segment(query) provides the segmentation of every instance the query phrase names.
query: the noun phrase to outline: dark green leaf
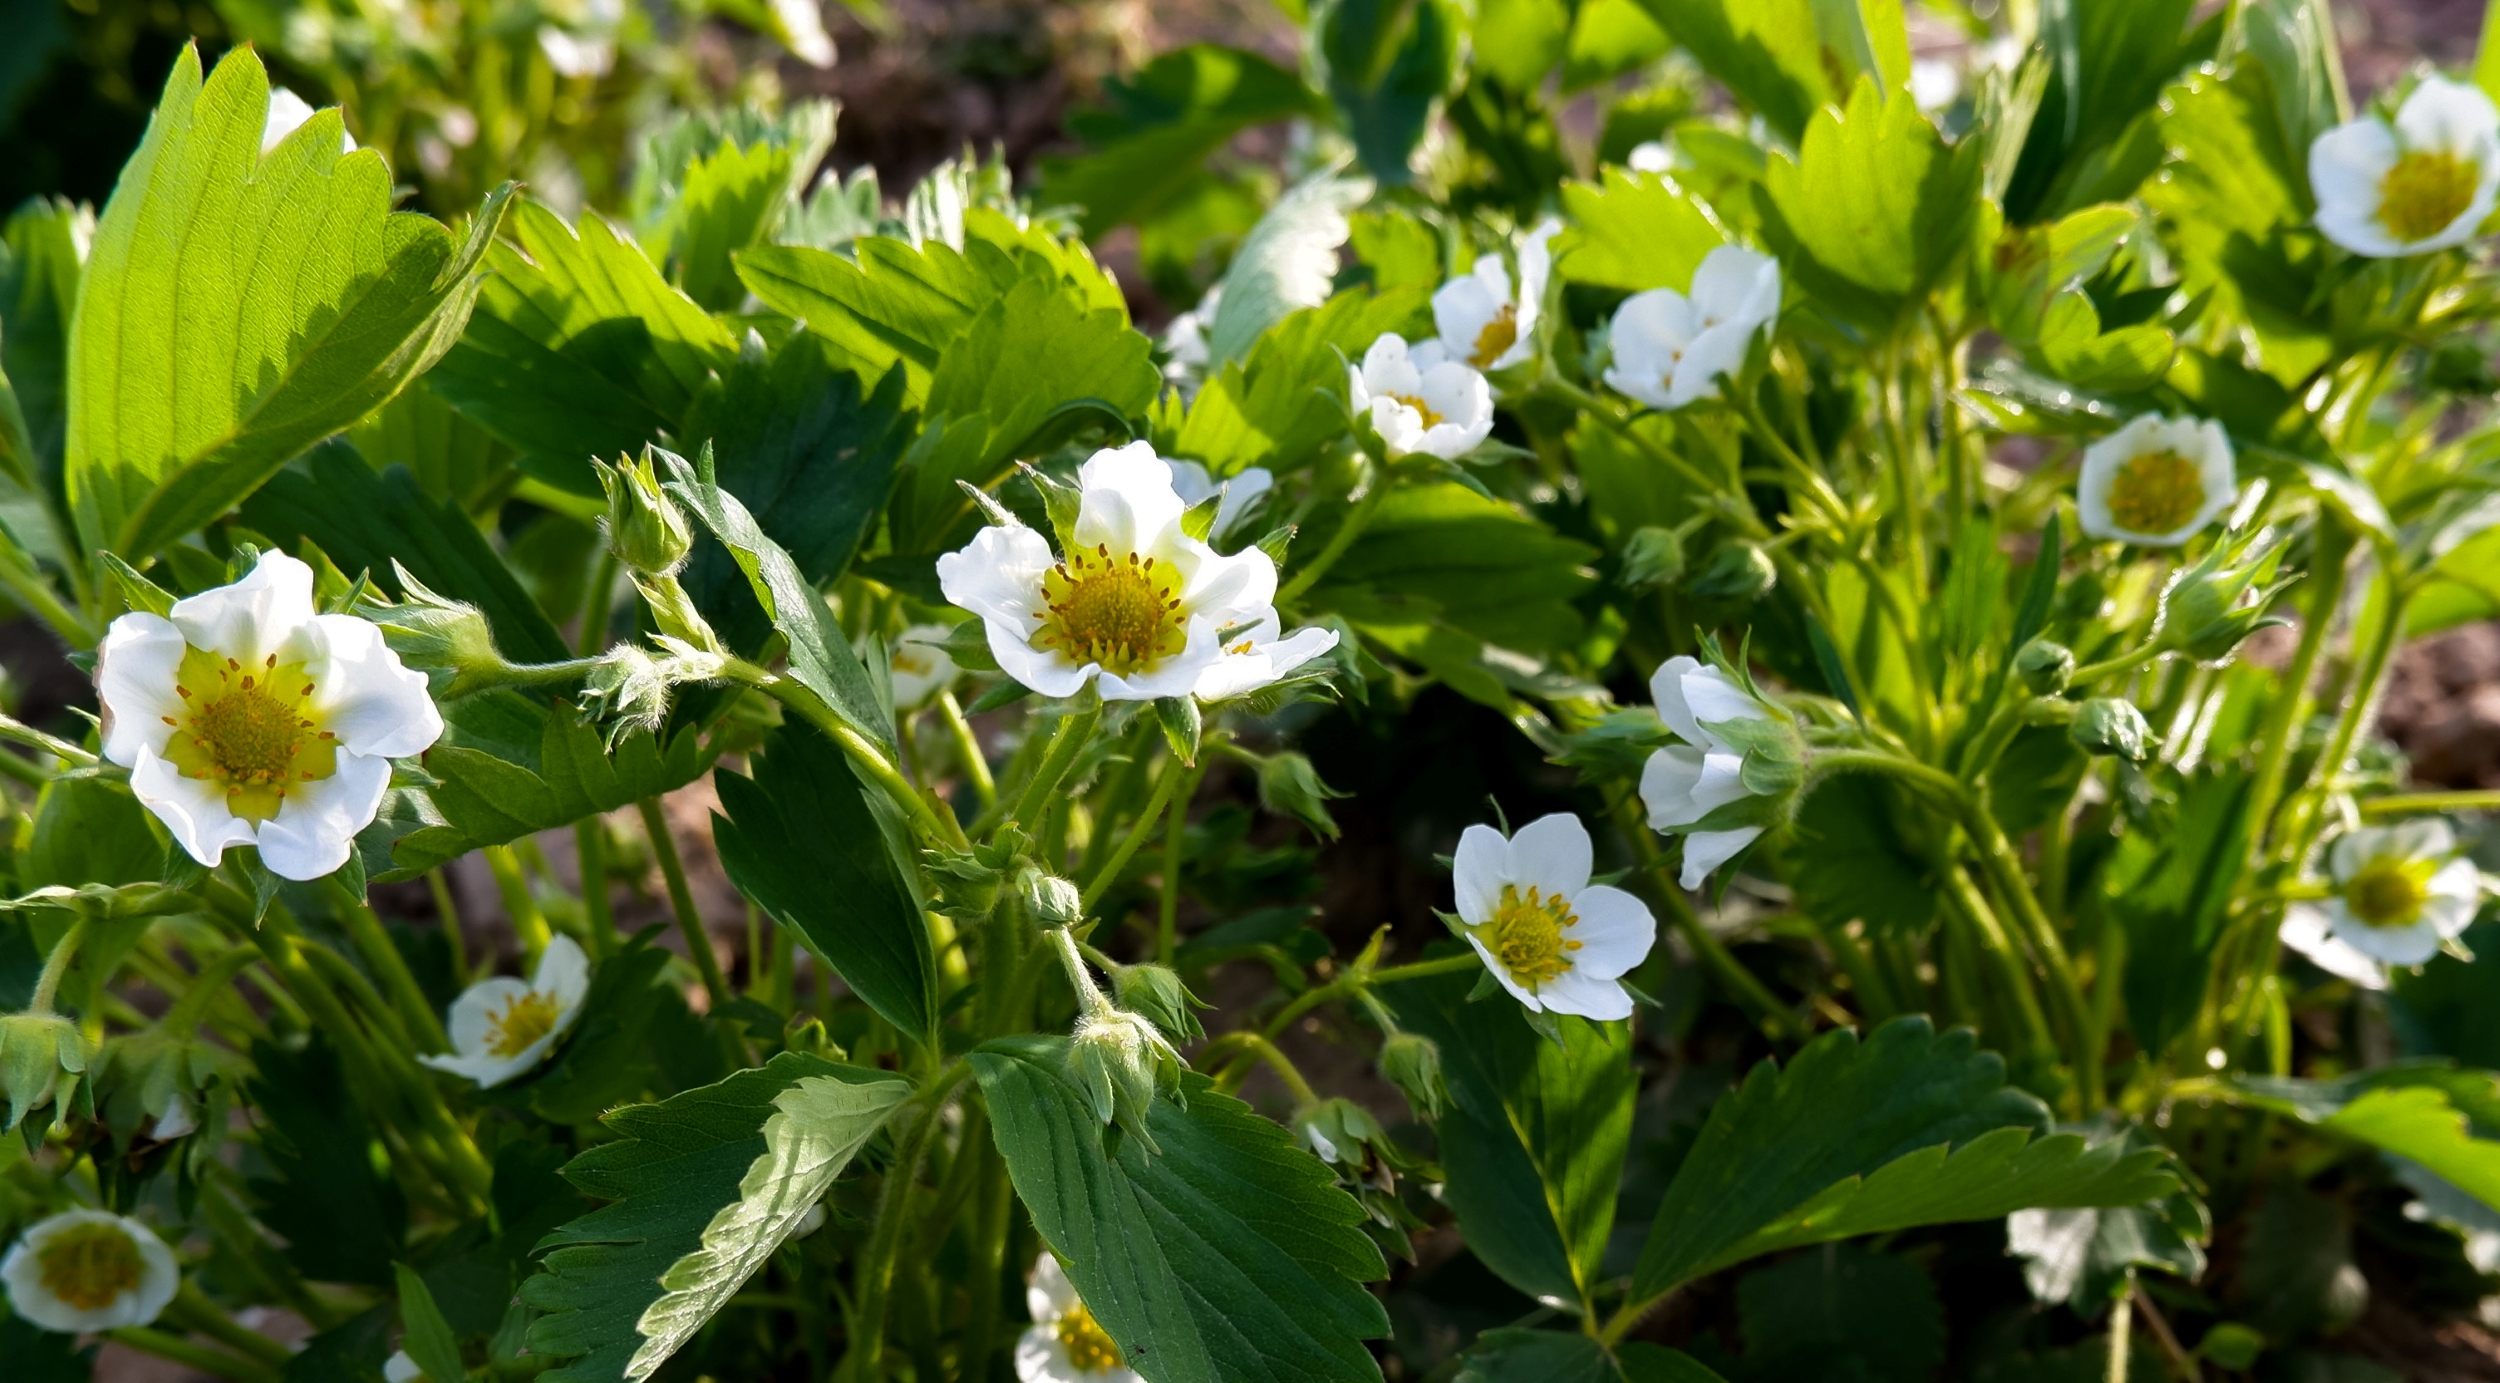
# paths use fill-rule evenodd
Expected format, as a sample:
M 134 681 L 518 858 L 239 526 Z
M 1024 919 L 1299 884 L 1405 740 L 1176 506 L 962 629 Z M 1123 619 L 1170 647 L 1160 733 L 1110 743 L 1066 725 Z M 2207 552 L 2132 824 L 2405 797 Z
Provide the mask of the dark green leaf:
M 2201 1002 L 2212 953 L 2245 846 L 2248 782 L 2244 771 L 2227 769 L 2193 779 L 2179 797 L 2174 828 L 2158 834 L 2131 831 L 2123 837 L 2105 872 L 2103 885 L 2113 917 L 2128 929 L 2123 996 L 2135 1037 L 2147 1050 L 2160 1051 L 2186 1027 Z
M 1585 621 L 1572 602 L 1594 584 L 1595 549 L 1555 533 L 1514 508 L 1455 483 L 1402 487 L 1384 499 L 1365 530 L 1311 594 L 1314 607 L 1339 610 L 1360 623 L 1396 624 L 1436 613 L 1448 623 L 1502 647 L 1533 653 L 1568 647 L 1577 641 Z M 1342 513 L 1314 513 L 1312 527 L 1297 541 L 1315 550 L 1323 545 Z
M 972 242 L 962 251 L 934 241 L 918 245 L 876 235 L 856 242 L 856 260 L 820 250 L 777 246 L 760 246 L 738 258 L 739 277 L 766 305 L 802 321 L 831 346 L 833 363 L 866 378 L 881 378 L 898 363 L 906 369 L 906 404 L 917 409 L 925 398 L 941 349 L 1024 275 L 1020 264 L 985 241 Z
M 1819 108 L 1844 101 L 1853 82 L 1867 78 L 1880 88 L 1899 90 L 1908 79 L 1909 55 L 1902 8 L 1898 3 L 1822 3 L 1817 0 L 1641 0 L 1652 17 L 1678 43 L 1788 141 L 1799 140 Z
M 249 1100 L 264 1122 L 260 1148 L 272 1174 L 249 1184 L 261 1203 L 259 1218 L 286 1241 L 285 1257 L 309 1279 L 387 1288 L 392 1284 L 406 1226 L 406 1208 L 398 1185 L 377 1167 L 370 1153 L 375 1137 L 342 1072 L 337 1054 L 318 1038 L 298 1052 L 270 1043 L 255 1043 L 252 1055 L 256 1075 L 247 1088 Z
M 1736 1286 L 1747 1372 L 1763 1377 L 1861 1378 L 1869 1383 L 1922 1383 L 1943 1362 L 1946 1340 L 1942 1307 L 1928 1273 L 1915 1262 L 1839 1244 L 1749 1274 Z
M 382 1369 L 391 1351 L 390 1331 L 395 1312 L 387 1300 L 337 1326 L 314 1336 L 289 1360 L 281 1375 L 287 1383 L 383 1383 Z
M 1357 1227 L 1363 1213 L 1318 1160 L 1295 1146 L 1290 1135 L 1192 1073 L 1183 1079 L 1187 1108 L 1158 1099 L 1148 1117 L 1159 1156 L 1131 1136 L 1106 1155 L 1104 1125 L 1064 1073 L 1066 1044 L 1058 1038 L 1029 1037 L 991 1042 L 972 1054 L 999 1150 L 1042 1238 L 1065 1259 L 1069 1276 L 1100 1324 L 1156 1383 L 1374 1383 L 1380 1372 L 1363 1340 L 1388 1334 L 1388 1316 L 1359 1283 L 1386 1275 L 1378 1248 Z
M 99 1342 L 78 1348 L 79 1336 L 43 1330 L 13 1313 L 0 1317 L 0 1357 L 10 1361 L 12 1383 L 91 1383 Z
M 1080 156 L 1042 160 L 1040 202 L 1082 208 L 1084 234 L 1092 240 L 1118 225 L 1148 221 L 1173 201 L 1197 174 L 1203 159 L 1245 128 L 1311 112 L 1318 103 L 1299 77 L 1255 53 L 1211 44 L 1196 44 L 1162 53 L 1130 77 L 1105 80 L 1102 108 L 1077 112 L 1069 118 L 1070 131 L 1087 146 Z
M 466 1377 L 455 1336 L 422 1278 L 404 1263 L 394 1265 L 403 1331 L 403 1350 L 429 1378 L 458 1380 Z
M 2187 31 L 2195 0 L 2154 0 L 2114 5 L 2078 0 L 2049 0 L 2040 11 L 2040 37 L 2048 59 L 2048 82 L 2003 198 L 2009 221 L 2022 225 L 2062 214 L 2094 201 L 2124 199 L 2134 190 L 2132 184 L 2100 187 L 2101 196 L 2077 196 L 2077 189 L 2100 178 L 2111 162 L 2110 151 L 2155 104 L 2164 86 L 2196 62 L 2212 55 L 2221 30 L 2218 24 Z
M 81 241 L 89 233 L 91 212 L 64 199 L 31 200 L 10 216 L 0 243 L 0 373 L 15 401 L 29 456 L 10 461 L 8 469 L 24 488 L 57 501 L 60 492 L 67 412 L 71 317 L 82 269 Z
M 1901 823 L 1906 819 L 1897 789 L 1868 775 L 1838 775 L 1823 782 L 1805 797 L 1798 814 L 1793 839 L 1782 848 L 1783 878 L 1795 889 L 1799 908 L 1825 927 L 1841 927 L 1853 920 L 1861 920 L 1872 935 L 1897 937 L 1923 934 L 1935 920 L 1936 891 L 1929 862 L 1903 838 Z
M 1386 186 L 1404 186 L 1410 181 L 1409 157 L 1421 141 L 1435 109 L 1455 79 L 1467 23 L 1463 10 L 1447 0 L 1319 0 L 1311 6 L 1309 49 L 1319 84 L 1337 105 L 1365 170 Z

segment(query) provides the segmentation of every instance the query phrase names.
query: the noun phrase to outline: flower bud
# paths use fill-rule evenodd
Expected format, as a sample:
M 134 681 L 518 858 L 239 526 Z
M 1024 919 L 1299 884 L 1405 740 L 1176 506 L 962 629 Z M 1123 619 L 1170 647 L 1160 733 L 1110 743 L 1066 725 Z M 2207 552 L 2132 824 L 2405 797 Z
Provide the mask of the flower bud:
M 1400 1030 L 1390 1035 L 1381 1048 L 1378 1064 L 1381 1074 L 1399 1089 L 1418 1118 L 1435 1121 L 1450 1107 L 1450 1095 L 1443 1076 L 1441 1057 L 1437 1044 L 1425 1036 Z
M 692 531 L 685 516 L 663 491 L 648 453 L 639 458 L 622 458 L 613 465 L 594 459 L 593 464 L 608 498 L 608 511 L 601 525 L 611 551 L 620 562 L 634 572 L 655 576 L 674 574 L 684 563 L 692 547 Z
M 488 620 L 476 606 L 443 598 L 400 567 L 395 572 L 405 597 L 394 603 L 369 596 L 357 601 L 353 613 L 378 625 L 387 646 L 408 666 L 428 674 L 435 697 L 451 699 L 512 681 L 513 666 L 498 652 Z
M 1119 1005 L 1154 1022 L 1159 1029 L 1183 1041 L 1194 1041 L 1204 1037 L 1204 1029 L 1192 1010 L 1206 1006 L 1190 993 L 1177 974 L 1167 967 L 1151 963 L 1119 967 L 1112 975 L 1114 995 Z
M 1641 526 L 1630 536 L 1623 549 L 1620 580 L 1626 588 L 1636 590 L 1674 585 L 1684 574 L 1686 561 L 1683 538 L 1677 530 L 1653 526 Z
M 1328 1098 L 1299 1111 L 1294 1118 L 1294 1129 L 1299 1141 L 1324 1162 L 1359 1173 L 1366 1163 L 1368 1147 L 1386 1140 L 1386 1133 L 1372 1114 L 1345 1098 Z
M 71 1020 L 56 1014 L 27 1012 L 0 1016 L 0 1092 L 8 1101 L 7 1130 L 14 1131 L 27 1113 L 59 1097 L 65 1105 L 80 1075 L 87 1070 L 89 1053 L 85 1039 Z M 60 1084 L 63 1075 L 69 1076 L 69 1085 Z
M 639 645 L 619 644 L 600 657 L 586 678 L 577 703 L 585 717 L 605 725 L 610 748 L 635 729 L 655 732 L 667 716 L 670 684 L 660 659 Z
M 1162 1094 L 1177 1094 L 1181 1064 L 1177 1052 L 1150 1020 L 1139 1015 L 1105 1005 L 1079 1016 L 1068 1055 L 1068 1074 L 1090 1102 L 1099 1119 L 1141 1139 L 1150 1150 L 1158 1150 L 1145 1125 L 1153 1100 Z
M 1757 544 L 1741 539 L 1722 544 L 1687 585 L 1686 590 L 1696 597 L 1744 603 L 1755 600 L 1768 593 L 1776 583 L 1776 570 L 1768 553 Z
M 2127 700 L 2103 697 L 2085 701 L 2070 726 L 2069 733 L 2074 742 L 2091 754 L 2115 756 L 2128 761 L 2140 763 L 2150 756 L 2157 739 L 2141 712 Z
M 1263 809 L 1295 818 L 1322 839 L 1334 840 L 1340 832 L 1325 804 L 1327 800 L 1345 796 L 1322 781 L 1307 757 L 1298 752 L 1286 751 L 1255 757 L 1258 793 Z
M 1009 879 L 1016 899 L 1036 925 L 1046 928 L 1066 927 L 1082 919 L 1083 913 L 1081 893 L 1071 881 L 1052 874 L 1029 859 L 1019 859 Z
M 2064 645 L 2045 638 L 2033 638 L 2016 653 L 2014 670 L 2025 687 L 2037 696 L 2054 696 L 2065 690 L 2077 665 L 2072 650 Z
M 2160 645 L 2209 664 L 2227 659 L 2243 641 L 2259 629 L 2288 623 L 2287 619 L 2267 614 L 2266 608 L 2283 583 L 2259 585 L 2275 569 L 2275 546 L 2270 542 L 2259 548 L 2242 547 L 2237 553 L 2220 544 L 2192 567 L 2176 576 L 2162 595 Z

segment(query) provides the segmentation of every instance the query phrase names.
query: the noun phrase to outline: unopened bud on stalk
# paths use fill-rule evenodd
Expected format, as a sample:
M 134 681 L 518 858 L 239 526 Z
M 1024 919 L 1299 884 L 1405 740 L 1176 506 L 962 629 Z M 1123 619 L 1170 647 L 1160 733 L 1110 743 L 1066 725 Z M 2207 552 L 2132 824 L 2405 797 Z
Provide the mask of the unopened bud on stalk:
M 1635 530 L 1624 546 L 1621 573 L 1622 585 L 1634 590 L 1673 586 L 1682 576 L 1687 565 L 1683 537 L 1677 530 L 1654 526 L 1644 526 Z
M 2139 763 L 2149 757 L 2157 738 L 2140 711 L 2127 700 L 2106 697 L 2090 699 L 2083 704 L 2069 728 L 2070 736 L 2076 744 L 2093 754 L 2113 756 Z
M 2076 667 L 2076 657 L 2067 646 L 2045 638 L 2033 638 L 2016 653 L 2014 669 L 2024 686 L 2036 696 L 2053 696 L 2065 691 Z
M 1296 1113 L 1293 1126 L 1300 1141 L 1321 1160 L 1359 1173 L 1367 1161 L 1367 1147 L 1386 1141 L 1386 1134 L 1376 1119 L 1361 1107 L 1341 1097 L 1323 1100 Z
M 516 680 L 516 669 L 499 653 L 488 620 L 476 606 L 442 597 L 395 563 L 396 578 L 405 595 L 394 603 L 367 595 L 357 601 L 353 613 L 378 625 L 387 646 L 409 667 L 427 673 L 437 699 L 451 699 Z
M 84 1036 L 70 1019 L 50 1012 L 29 1012 L 0 1016 L 0 1091 L 8 1101 L 7 1130 L 15 1131 L 27 1113 L 59 1097 L 65 1104 L 79 1077 L 87 1070 L 89 1053 Z M 67 1086 L 61 1085 L 62 1076 L 70 1078 Z
M 1036 924 L 1045 928 L 1067 927 L 1077 922 L 1083 917 L 1081 893 L 1072 882 L 1051 873 L 1029 859 L 1019 859 L 1010 880 L 1015 897 Z
M 608 498 L 608 510 L 601 527 L 614 556 L 631 571 L 644 576 L 673 576 L 686 560 L 692 545 L 692 532 L 686 517 L 663 491 L 648 453 L 639 458 L 621 458 L 614 465 L 594 459 L 593 464 Z
M 1441 1057 L 1437 1044 L 1425 1036 L 1400 1030 L 1389 1035 L 1381 1049 L 1378 1063 L 1381 1074 L 1401 1091 L 1416 1116 L 1427 1121 L 1436 1120 L 1449 1108 L 1450 1097 L 1443 1074 Z
M 2217 546 L 2200 561 L 2174 578 L 2162 596 L 2161 646 L 2210 664 L 2228 658 L 2245 639 L 2261 629 L 2290 622 L 2266 612 L 2270 602 L 2288 582 L 2270 582 L 2279 548 L 2270 541 L 2255 545 Z
M 660 660 L 640 645 L 620 644 L 599 657 L 586 678 L 577 703 L 585 716 L 605 726 L 610 746 L 635 729 L 656 731 L 667 715 L 670 686 Z
M 1718 547 L 1685 589 L 1694 596 L 1742 603 L 1756 600 L 1769 592 L 1776 583 L 1776 570 L 1769 554 L 1760 545 L 1744 540 L 1733 540 Z
M 1114 1124 L 1142 1141 L 1150 1151 L 1160 1151 L 1147 1130 L 1147 1116 L 1156 1097 L 1178 1093 L 1181 1065 L 1178 1053 L 1149 1019 L 1102 1003 L 1078 1017 L 1068 1056 L 1069 1074 L 1104 1124 Z
M 1112 974 L 1114 996 L 1119 1006 L 1152 1020 L 1160 1030 L 1182 1041 L 1195 1041 L 1204 1037 L 1204 1030 L 1193 1010 L 1206 1006 L 1192 995 L 1175 972 L 1161 965 L 1139 964 L 1119 967 Z

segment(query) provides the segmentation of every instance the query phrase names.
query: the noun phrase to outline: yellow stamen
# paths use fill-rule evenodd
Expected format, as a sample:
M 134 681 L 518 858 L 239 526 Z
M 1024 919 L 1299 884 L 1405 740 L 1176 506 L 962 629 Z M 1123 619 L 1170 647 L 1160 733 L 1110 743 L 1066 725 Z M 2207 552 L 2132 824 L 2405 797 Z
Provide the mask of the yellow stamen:
M 1470 363 L 1480 369 L 1486 369 L 1517 342 L 1518 333 L 1516 304 L 1504 303 L 1492 319 L 1479 333 L 1471 350 Z
M 552 995 L 534 991 L 517 997 L 499 1014 L 490 1014 L 487 1051 L 502 1060 L 516 1057 L 552 1031 L 560 1014 L 559 1001 Z
M 2427 239 L 2447 229 L 2471 205 L 2482 173 L 2477 163 L 2445 151 L 2418 151 L 2402 155 L 2380 180 L 2378 220 L 2396 240 L 2409 242 Z
M 1055 1333 L 1073 1368 L 1083 1373 L 1107 1373 L 1124 1365 L 1124 1356 L 1116 1343 L 1096 1321 L 1088 1309 L 1080 1303 L 1061 1316 L 1055 1326 Z
M 90 1311 L 105 1307 L 138 1286 L 145 1270 L 138 1248 L 129 1233 L 116 1224 L 91 1222 L 74 1225 L 51 1237 L 36 1253 L 43 1288 L 77 1310 Z
M 1408 395 L 1391 393 L 1388 397 L 1411 408 L 1418 414 L 1421 421 L 1420 426 L 1427 430 L 1444 422 L 1444 416 L 1436 411 L 1419 395 Z
M 1563 937 L 1563 930 L 1577 925 L 1578 919 L 1562 895 L 1544 896 L 1532 885 L 1522 894 L 1516 885 L 1505 885 L 1491 923 L 1489 949 L 1514 979 L 1533 990 L 1538 984 L 1558 978 L 1573 966 L 1569 953 L 1582 949 L 1583 942 Z
M 1116 559 L 1104 545 L 1091 552 L 1076 550 L 1042 577 L 1046 612 L 1032 641 L 1037 647 L 1058 648 L 1077 660 L 1094 662 L 1123 676 L 1181 651 L 1188 641 L 1178 595 L 1184 578 L 1172 565 L 1131 553 Z
M 2367 925 L 2383 928 L 2412 926 L 2418 921 L 2429 896 L 2429 881 L 2436 872 L 2440 861 L 2381 855 L 2371 858 L 2344 887 L 2344 900 L 2348 909 Z
M 326 778 L 336 771 L 335 734 L 320 729 L 308 701 L 315 687 L 300 665 L 279 666 L 272 654 L 256 672 L 244 673 L 238 661 L 192 648 L 182 661 L 176 690 L 187 704 L 164 753 L 183 775 L 219 785 L 235 815 L 258 823 L 276 816 L 293 786 Z
M 2106 501 L 2113 521 L 2126 531 L 2149 536 L 2165 536 L 2191 521 L 2206 501 L 2206 490 L 2198 462 L 2167 449 L 2140 454 L 2125 461 L 2108 483 Z

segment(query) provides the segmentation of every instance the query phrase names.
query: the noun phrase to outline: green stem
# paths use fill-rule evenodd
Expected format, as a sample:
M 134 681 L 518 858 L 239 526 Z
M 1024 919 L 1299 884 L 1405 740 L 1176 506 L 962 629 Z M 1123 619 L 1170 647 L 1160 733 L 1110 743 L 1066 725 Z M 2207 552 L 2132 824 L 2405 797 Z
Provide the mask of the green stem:
M 1192 767 L 1173 755 L 1133 826 L 1081 893 L 1081 908 L 1089 913 L 1160 822 L 1166 809 L 1171 805 L 1182 781 L 1193 776 Z M 1158 960 L 1169 960 L 1164 951 L 1159 931 L 1158 938 Z M 1185 814 L 1185 808 L 1175 817 Z
M 2302 702 L 2307 698 L 2330 629 L 2345 592 L 2351 550 L 2357 540 L 2339 524 L 2320 523 L 2313 579 L 2315 585 L 2292 660 L 2276 684 L 2280 693 L 2271 699 L 2258 735 L 2257 768 L 2248 805 L 2248 864 L 2252 869 L 2266 858 L 2271 822 L 2286 779 Z
M 703 984 L 713 1013 L 723 1012 L 732 998 L 687 882 L 683 866 L 657 798 L 643 798 L 637 805 L 657 862 L 661 870 L 682 937 Z
M 1370 470 L 1369 487 L 1344 518 L 1325 545 L 1278 593 L 1275 604 L 1281 607 L 1294 604 L 1348 551 L 1366 528 L 1393 487 L 1392 479 L 1385 467 L 1376 467 Z
M 908 1206 L 929 1141 L 949 1093 L 970 1071 L 969 1064 L 959 1061 L 929 1088 L 924 1108 L 897 1145 L 897 1155 L 887 1170 L 876 1220 L 858 1286 L 858 1308 L 853 1330 L 850 1378 L 862 1383 L 882 1377 L 881 1361 L 887 1301 L 908 1218 Z
M 1103 712 L 1099 700 L 1091 698 L 1069 711 L 1058 720 L 1048 751 L 1019 796 L 1010 819 L 1029 830 L 1039 823 L 1059 784 L 1087 744 Z
M 762 691 L 810 722 L 840 746 L 855 769 L 885 792 L 930 840 L 968 850 L 969 839 L 950 811 L 908 782 L 884 751 L 826 706 L 815 694 L 788 678 L 734 657 L 725 662 L 721 676 Z
M 59 987 L 75 957 L 84 938 L 88 919 L 82 916 L 74 919 L 48 955 L 33 991 L 28 1011 L 32 1015 L 51 1015 Z
M 984 815 L 993 809 L 997 801 L 997 788 L 988 763 L 961 707 L 950 689 L 939 692 L 936 704 L 955 747 L 958 759 L 972 786 Z
M 1007 1285 L 1006 1249 L 1013 1226 L 1015 1201 L 1008 1173 L 992 1142 L 984 1140 L 977 1151 L 981 1161 L 980 1199 L 971 1268 L 970 1309 L 957 1376 L 969 1383 L 985 1383 L 990 1377 L 1003 1301 L 1014 1290 Z
M 614 955 L 620 947 L 608 885 L 608 866 L 604 825 L 600 817 L 594 815 L 575 823 L 576 851 L 581 894 L 594 958 L 602 959 Z
M 2461 812 L 2500 812 L 2500 790 L 2465 790 L 2394 794 L 2362 801 L 2357 805 L 2364 818 Z
M 1186 853 L 1187 802 L 1193 798 L 1203 769 L 1193 770 L 1188 787 L 1180 792 L 1181 806 L 1170 812 L 1166 824 L 1164 857 L 1159 888 L 1156 952 L 1157 962 L 1168 966 L 1172 964 L 1177 950 L 1177 923 Z
M 2036 991 L 2036 981 L 1984 897 L 1959 864 L 1947 862 L 1942 869 L 1948 913 L 1965 924 L 1982 953 L 1997 970 L 2005 995 L 2014 1004 L 2021 1032 L 2008 1035 L 2026 1042 L 2031 1051 L 2054 1052 L 2057 1046 Z
M 1268 1065 L 1294 1098 L 1298 1107 L 1306 1107 L 1320 1102 L 1316 1092 L 1294 1064 L 1270 1039 L 1260 1034 L 1243 1031 L 1228 1035 L 1229 1040 L 1243 1049 L 1245 1055 Z M 1219 1081 L 1219 1086 L 1229 1092 L 1238 1088 L 1241 1079 L 1235 1075 L 1228 1086 Z M 1234 1070 L 1241 1071 L 1242 1067 L 1237 1065 Z
M 123 1327 L 104 1332 L 104 1338 L 135 1351 L 170 1360 L 203 1374 L 237 1383 L 276 1383 L 280 1376 L 276 1370 L 222 1351 L 195 1344 L 165 1332 L 146 1327 Z
M 292 1358 L 294 1353 L 285 1346 L 238 1323 L 212 1301 L 189 1279 L 180 1282 L 176 1296 L 163 1318 L 212 1339 L 264 1364 L 282 1370 Z
M 2070 686 L 2081 687 L 2106 677 L 2129 671 L 2150 663 L 2164 654 L 2167 650 L 2156 644 L 2147 646 L 2126 654 L 2085 665 L 2076 669 L 2070 679 Z
M 159 1023 L 161 1030 L 170 1035 L 187 1038 L 195 1034 L 206 1018 L 208 1008 L 239 973 L 255 961 L 256 957 L 252 951 L 237 946 L 204 964 L 182 989 L 180 997 Z
M 408 1030 L 427 1052 L 448 1051 L 449 1040 L 427 997 L 372 908 L 334 875 L 330 887 L 342 905 L 345 928 L 369 970 L 380 977 Z
M 1680 455 L 1664 447 L 1640 431 L 1613 407 L 1591 392 L 1551 376 L 1541 382 L 1539 388 L 1558 395 L 1588 417 L 1593 418 L 1703 494 L 1725 495 L 1729 485 L 1704 473 Z M 1736 506 L 1723 515 L 1749 538 L 1760 540 L 1771 536 L 1748 505 Z
M 2050 977 L 2050 991 L 2073 1038 L 2085 1115 L 2096 1113 L 2102 1101 L 2102 1051 L 2092 1042 L 2093 1024 L 2071 957 L 2022 871 L 2020 860 L 1984 801 L 1966 800 L 1962 816 L 1963 828 L 1978 850 L 1981 865 L 1999 896 L 2004 899 Z
M 0 715 L 0 741 L 22 744 L 49 754 L 77 767 L 90 768 L 98 766 L 102 762 L 98 756 L 71 742 L 43 732 L 5 715 Z
M 551 929 L 531 890 L 517 855 L 508 845 L 487 845 L 482 851 L 524 953 L 525 962 L 534 969 L 552 937 Z

